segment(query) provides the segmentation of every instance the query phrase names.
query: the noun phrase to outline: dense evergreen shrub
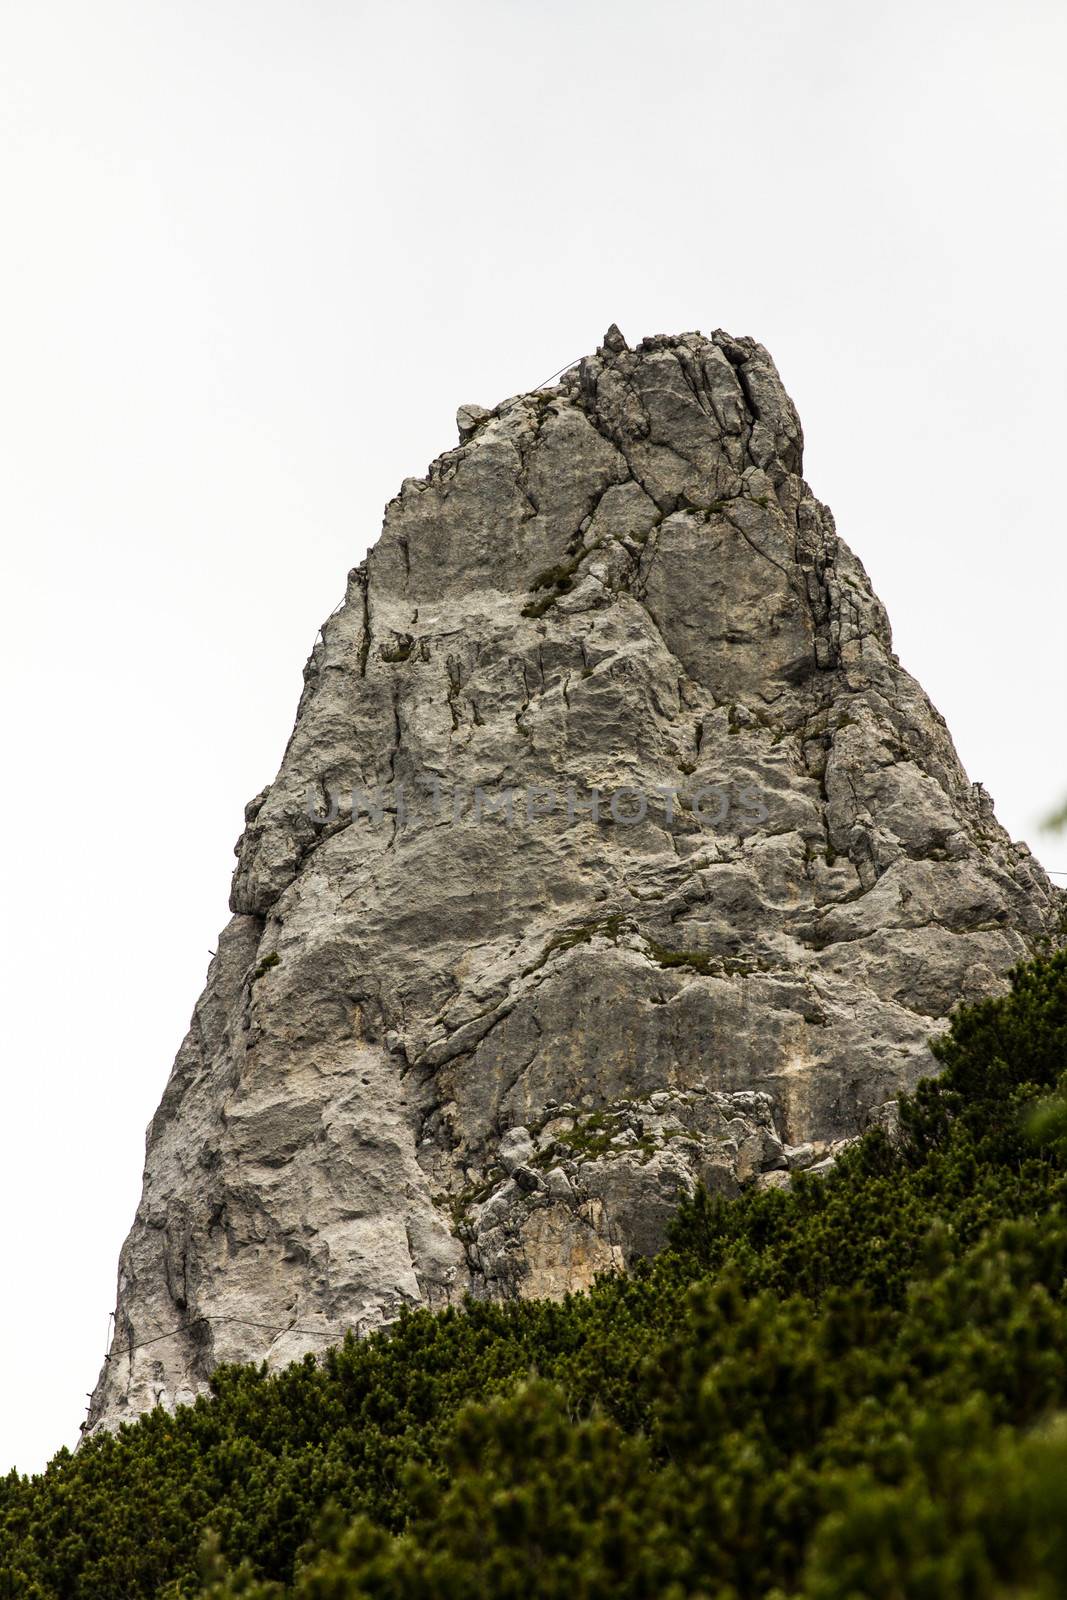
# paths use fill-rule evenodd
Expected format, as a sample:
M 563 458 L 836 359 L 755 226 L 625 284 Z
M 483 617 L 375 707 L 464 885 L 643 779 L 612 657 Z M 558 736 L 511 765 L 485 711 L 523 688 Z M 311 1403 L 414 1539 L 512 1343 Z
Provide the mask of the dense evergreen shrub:
M 1067 953 L 1019 969 L 1010 996 L 962 1011 L 935 1050 L 943 1069 L 905 1104 L 900 1148 L 874 1133 L 845 1155 L 832 1174 L 724 1204 L 702 1194 L 681 1209 L 670 1248 L 655 1261 L 566 1300 L 407 1315 L 390 1331 L 271 1376 L 251 1367 L 219 1370 L 211 1399 L 60 1453 L 41 1477 L 0 1479 L 0 1600 L 282 1600 L 456 1600 L 549 1597 L 625 1600 L 1052 1600 L 1067 1593 L 1067 1173 Z

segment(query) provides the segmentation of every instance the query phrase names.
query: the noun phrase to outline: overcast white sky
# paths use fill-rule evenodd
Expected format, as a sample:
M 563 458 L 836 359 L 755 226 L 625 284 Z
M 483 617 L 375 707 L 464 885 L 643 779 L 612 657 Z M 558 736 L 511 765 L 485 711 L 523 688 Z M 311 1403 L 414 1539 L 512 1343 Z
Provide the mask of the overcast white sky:
M 902 0 L 879 8 L 852 0 L 560 0 L 370 4 L 355 0 L 7 0 L 0 12 L 0 526 L 3 530 L 4 874 L 0 1210 L 4 1240 L 0 1334 L 0 1465 L 33 1469 L 76 1434 L 105 1346 L 118 1251 L 138 1199 L 144 1137 L 222 924 L 242 806 L 277 771 L 309 649 L 400 481 L 454 443 L 458 402 L 496 403 L 593 348 L 612 319 L 630 336 L 721 326 L 768 345 L 800 410 L 808 440 L 807 475 L 888 604 L 900 655 L 945 713 L 971 777 L 986 782 L 1010 831 L 1067 870 L 1067 838 L 1041 841 L 1035 824 L 1067 787 L 1064 728 L 1065 135 L 1066 12 L 1060 0 Z

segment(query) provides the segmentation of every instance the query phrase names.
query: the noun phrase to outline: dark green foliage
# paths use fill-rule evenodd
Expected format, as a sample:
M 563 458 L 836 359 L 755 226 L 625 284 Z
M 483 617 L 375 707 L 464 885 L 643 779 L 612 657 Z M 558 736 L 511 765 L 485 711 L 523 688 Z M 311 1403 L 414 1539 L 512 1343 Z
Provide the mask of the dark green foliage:
M 1067 954 L 1018 971 L 1010 997 L 962 1012 L 936 1050 L 944 1071 L 905 1104 L 901 1148 L 872 1133 L 827 1175 L 723 1205 L 702 1194 L 681 1210 L 671 1248 L 653 1262 L 557 1305 L 539 1302 L 407 1315 L 389 1332 L 270 1377 L 250 1367 L 219 1370 L 213 1399 L 60 1454 L 41 1478 L 0 1480 L 0 1600 L 283 1600 L 519 1600 L 758 1600 L 1053 1600 L 1067 1592 L 1067 1101 Z
M 579 543 L 578 548 L 571 551 L 561 562 L 541 572 L 532 579 L 531 588 L 534 592 L 545 591 L 539 599 L 530 602 L 522 608 L 522 616 L 536 618 L 544 615 L 558 597 L 570 591 L 574 586 L 574 576 L 582 562 L 590 552 Z

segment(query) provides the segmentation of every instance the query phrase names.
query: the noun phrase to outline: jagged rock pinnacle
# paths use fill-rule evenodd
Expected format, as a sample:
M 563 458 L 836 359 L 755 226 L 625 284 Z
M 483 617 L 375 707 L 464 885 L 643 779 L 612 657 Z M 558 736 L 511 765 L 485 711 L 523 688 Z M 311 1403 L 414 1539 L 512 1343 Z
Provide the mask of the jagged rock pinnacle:
M 727 1194 L 822 1164 L 873 1120 L 892 1127 L 894 1098 L 933 1067 L 926 1043 L 956 1004 L 1002 990 L 1006 973 L 1059 918 L 1062 901 L 1023 846 L 1013 845 L 962 771 L 943 721 L 893 654 L 888 622 L 862 568 L 803 479 L 801 424 L 765 349 L 721 332 L 646 339 L 631 350 L 614 324 L 599 349 L 549 389 L 457 413 L 461 442 L 389 503 L 382 533 L 311 652 L 293 733 L 276 779 L 247 807 L 226 928 L 148 1138 L 143 1197 L 120 1260 L 116 1333 L 89 1419 L 103 1426 L 200 1393 L 220 1360 L 284 1361 L 394 1318 L 401 1306 L 568 1291 L 659 1246 L 676 1201 L 700 1180 Z

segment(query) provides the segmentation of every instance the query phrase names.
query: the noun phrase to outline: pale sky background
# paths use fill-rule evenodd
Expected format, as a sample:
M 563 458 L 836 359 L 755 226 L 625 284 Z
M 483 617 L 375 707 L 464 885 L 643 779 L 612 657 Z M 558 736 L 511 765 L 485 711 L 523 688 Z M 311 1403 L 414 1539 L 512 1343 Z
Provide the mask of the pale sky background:
M 0 15 L 0 513 L 7 576 L 2 595 L 5 908 L 1 962 L 3 1311 L 0 1327 L 0 1468 L 35 1469 L 76 1434 L 103 1355 L 119 1248 L 138 1201 L 144 1136 L 222 926 L 242 806 L 278 769 L 309 649 L 401 480 L 454 443 L 458 402 L 497 403 L 594 348 L 613 319 L 629 337 L 720 326 L 768 345 L 805 422 L 807 476 L 887 603 L 900 655 L 947 717 L 968 772 L 993 792 L 1002 821 L 1055 868 L 1067 869 L 1067 837 L 1042 839 L 1035 825 L 1067 788 L 1064 724 L 1065 193 L 1067 13 L 1060 0 L 903 0 L 877 7 L 854 0 L 612 0 L 366 5 L 342 0 L 4 0 Z

